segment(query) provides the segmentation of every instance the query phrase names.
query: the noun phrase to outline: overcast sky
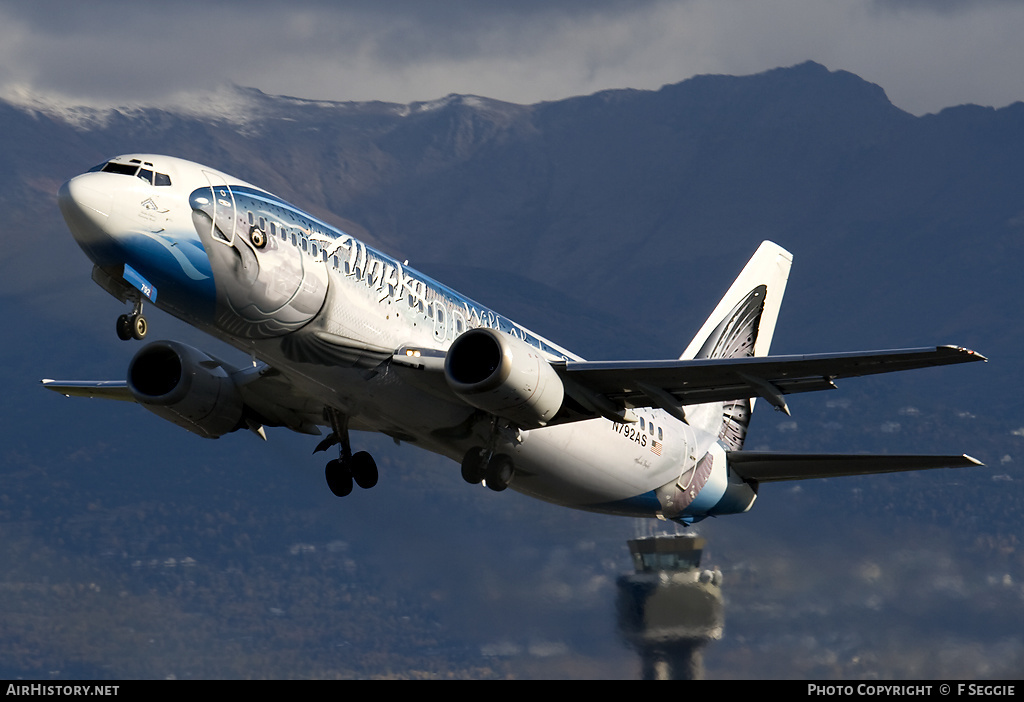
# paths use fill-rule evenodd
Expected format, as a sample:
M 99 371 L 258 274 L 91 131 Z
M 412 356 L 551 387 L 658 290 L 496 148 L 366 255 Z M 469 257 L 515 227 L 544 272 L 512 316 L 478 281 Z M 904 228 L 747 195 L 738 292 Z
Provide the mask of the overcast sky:
M 701 73 L 748 74 L 813 59 L 833 70 L 848 70 L 882 86 L 896 105 L 917 115 L 968 102 L 1001 107 L 1024 97 L 1024 0 L 551 0 L 388 0 L 356 1 L 90 0 L 86 2 L 0 0 L 0 96 L 39 94 L 95 105 L 166 102 L 183 91 L 205 91 L 232 83 L 276 94 L 315 99 L 408 102 L 436 99 L 450 93 L 473 94 L 520 103 L 554 100 L 610 88 L 654 89 Z

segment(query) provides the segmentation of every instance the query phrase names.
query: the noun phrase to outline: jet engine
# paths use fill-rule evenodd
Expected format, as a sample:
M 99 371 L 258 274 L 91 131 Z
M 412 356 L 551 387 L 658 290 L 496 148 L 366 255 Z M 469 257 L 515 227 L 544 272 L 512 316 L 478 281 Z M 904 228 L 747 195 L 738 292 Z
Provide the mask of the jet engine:
M 144 346 L 133 358 L 128 367 L 127 385 L 137 402 L 157 415 L 205 438 L 217 438 L 244 426 L 243 417 L 244 404 L 241 395 L 230 374 L 234 369 L 192 347 L 177 342 L 157 341 Z
M 555 416 L 562 404 L 564 392 L 562 382 L 542 353 L 519 338 L 488 328 L 477 328 L 465 332 L 455 340 L 448 351 L 445 362 L 445 375 L 450 388 L 468 404 L 508 420 L 526 429 L 544 426 Z

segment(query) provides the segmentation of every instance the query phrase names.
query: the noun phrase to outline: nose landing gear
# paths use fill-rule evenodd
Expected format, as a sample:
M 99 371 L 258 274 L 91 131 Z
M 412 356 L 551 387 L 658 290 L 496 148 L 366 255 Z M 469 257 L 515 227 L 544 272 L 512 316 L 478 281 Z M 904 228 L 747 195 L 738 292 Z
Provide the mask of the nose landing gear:
M 144 339 L 148 331 L 148 323 L 142 312 L 142 304 L 141 300 L 137 300 L 134 305 L 133 312 L 129 314 L 124 314 L 118 317 L 116 325 L 117 334 L 120 339 L 125 341 L 133 339 L 138 340 Z

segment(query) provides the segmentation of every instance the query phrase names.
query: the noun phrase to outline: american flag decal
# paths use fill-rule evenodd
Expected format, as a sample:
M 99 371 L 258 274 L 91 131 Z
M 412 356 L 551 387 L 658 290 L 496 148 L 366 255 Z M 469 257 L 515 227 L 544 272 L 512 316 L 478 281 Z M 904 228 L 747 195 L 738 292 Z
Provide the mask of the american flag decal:
M 662 456 L 662 443 L 658 441 L 652 441 L 651 450 L 655 455 Z

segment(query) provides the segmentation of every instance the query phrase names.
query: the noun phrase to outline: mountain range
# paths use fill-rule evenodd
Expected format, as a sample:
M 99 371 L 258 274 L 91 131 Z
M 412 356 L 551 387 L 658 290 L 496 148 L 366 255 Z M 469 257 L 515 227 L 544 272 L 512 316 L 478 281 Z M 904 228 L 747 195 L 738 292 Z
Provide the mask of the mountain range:
M 0 645 L 0 675 L 75 677 L 280 677 L 282 668 L 251 668 L 258 657 L 279 654 L 297 677 L 325 677 L 332 663 L 284 641 L 327 634 L 299 615 L 308 596 L 300 581 L 340 588 L 361 613 L 338 625 L 346 642 L 371 628 L 376 634 L 338 675 L 542 676 L 628 676 L 609 615 L 614 572 L 629 567 L 622 541 L 644 525 L 564 511 L 513 495 L 479 495 L 460 483 L 454 464 L 367 436 L 385 467 L 381 486 L 346 503 L 327 498 L 311 444 L 273 432 L 267 447 L 237 435 L 206 443 L 131 407 L 60 400 L 36 386 L 41 377 L 120 377 L 136 347 L 114 338 L 119 304 L 90 282 L 89 265 L 66 230 L 54 202 L 59 183 L 116 153 L 163 152 L 204 163 L 266 188 L 590 359 L 675 358 L 761 240 L 772 239 L 794 253 L 794 266 L 772 351 L 780 354 L 957 344 L 982 352 L 990 363 L 843 383 L 838 391 L 792 401 L 793 416 L 757 415 L 749 439 L 758 449 L 968 452 L 988 464 L 977 471 L 846 479 L 765 491 L 752 512 L 702 528 L 726 570 L 760 574 L 740 577 L 732 619 L 711 676 L 938 677 L 954 669 L 911 662 L 905 652 L 980 646 L 998 666 L 964 663 L 955 675 L 986 678 L 1024 671 L 1024 645 L 997 614 L 1021 610 L 1024 558 L 1019 549 L 1024 424 L 1021 315 L 1024 290 L 1024 102 L 997 109 L 964 104 L 918 118 L 895 107 L 877 84 L 810 62 L 751 76 L 701 76 L 654 91 L 616 90 L 527 106 L 460 94 L 410 105 L 300 100 L 233 86 L 177 106 L 95 109 L 36 101 L 0 104 L 1 309 L 8 324 L 1 371 L 5 389 L 0 529 L 5 550 L 0 580 L 18 604 L 1 614 Z M 161 606 L 202 634 L 201 645 L 180 633 L 156 655 L 139 654 L 134 633 L 154 624 Z M 133 614 L 93 655 L 82 651 L 81 640 L 42 612 L 80 612 L 79 632 L 121 611 Z M 512 638 L 558 640 L 562 657 L 481 658 L 483 645 Z M 215 349 L 201 334 L 154 312 L 152 333 Z M 909 607 L 902 588 L 953 578 L 959 585 Z M 211 641 L 230 641 L 234 658 L 195 662 L 174 646 L 203 651 Z M 833 657 L 796 664 L 806 626 Z M 849 578 L 869 563 L 897 579 L 869 596 L 849 583 L 877 587 L 880 578 Z M 933 623 L 952 596 L 969 617 Z M 237 642 L 252 634 L 249 607 L 267 646 Z M 372 620 L 373 587 L 388 593 L 380 616 Z M 201 564 L 187 571 L 147 565 L 187 559 Z M 397 643 L 408 629 L 425 644 L 413 652 Z M 401 578 L 386 564 L 395 553 L 409 566 Z M 897 611 L 903 629 L 878 634 Z M 846 640 L 823 642 L 824 630 L 848 632 Z M 830 575 L 804 576 L 827 560 Z M 772 603 L 777 613 L 755 607 L 750 598 Z M 345 646 L 318 638 L 318 651 Z M 978 574 L 976 581 L 959 573 L 965 562 Z M 528 593 L 561 592 L 538 603 Z M 38 620 L 16 616 L 39 605 Z M 323 608 L 343 610 L 338 593 Z

